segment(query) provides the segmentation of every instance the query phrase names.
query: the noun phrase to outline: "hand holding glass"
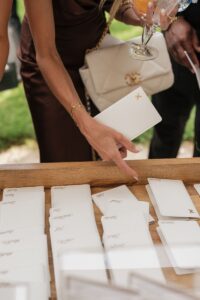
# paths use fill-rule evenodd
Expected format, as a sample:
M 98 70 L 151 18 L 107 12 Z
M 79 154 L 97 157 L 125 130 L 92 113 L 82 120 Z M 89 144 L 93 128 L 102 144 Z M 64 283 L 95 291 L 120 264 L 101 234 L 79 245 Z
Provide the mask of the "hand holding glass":
M 130 51 L 131 56 L 135 59 L 144 60 L 150 60 L 155 59 L 158 55 L 158 50 L 155 48 L 147 45 L 153 35 L 156 31 L 159 26 L 162 29 L 166 29 L 170 24 L 174 17 L 176 13 L 184 10 L 191 4 L 191 0 L 158 0 L 152 18 L 152 25 L 145 23 L 142 36 L 142 44 L 137 44 L 133 43 L 131 46 Z M 139 15 L 144 18 L 146 15 L 148 18 L 149 10 L 149 0 L 133 0 L 134 8 Z M 154 4 L 155 6 L 155 1 Z

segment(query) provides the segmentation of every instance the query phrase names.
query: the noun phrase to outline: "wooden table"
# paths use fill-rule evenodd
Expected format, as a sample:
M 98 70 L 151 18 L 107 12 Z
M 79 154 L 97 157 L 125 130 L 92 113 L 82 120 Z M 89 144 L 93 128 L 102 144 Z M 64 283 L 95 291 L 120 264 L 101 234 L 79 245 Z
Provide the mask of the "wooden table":
M 49 257 L 51 273 L 53 278 L 53 271 L 52 256 L 49 235 L 49 228 L 48 217 L 50 205 L 50 190 L 51 186 L 67 185 L 72 184 L 91 184 L 92 193 L 99 192 L 112 187 L 123 184 L 127 184 L 137 197 L 142 201 L 150 201 L 145 188 L 148 176 L 149 177 L 175 179 L 179 179 L 183 180 L 200 214 L 200 198 L 193 186 L 194 183 L 200 183 L 200 158 L 194 159 L 181 159 L 159 160 L 153 160 L 131 161 L 128 163 L 139 173 L 139 181 L 136 185 L 129 178 L 125 178 L 114 165 L 110 163 L 98 162 L 72 163 L 46 164 L 18 165 L 4 165 L 0 166 L 0 189 L 11 187 L 17 187 L 36 186 L 41 185 L 45 187 L 46 203 L 46 231 L 48 235 L 49 249 Z M 170 282 L 176 283 L 185 287 L 192 287 L 193 275 L 177 276 L 172 268 L 163 269 L 166 279 Z M 151 234 L 155 244 L 161 243 L 156 231 L 157 219 L 153 208 L 151 204 L 151 213 L 156 220 L 155 224 L 150 226 Z M 101 215 L 97 207 L 94 207 L 95 211 L 96 220 L 100 234 L 102 235 L 102 227 L 100 221 Z M 53 279 L 52 283 L 52 300 L 56 300 L 55 285 Z M 2 191 L 0 192 L 0 200 L 2 196 Z

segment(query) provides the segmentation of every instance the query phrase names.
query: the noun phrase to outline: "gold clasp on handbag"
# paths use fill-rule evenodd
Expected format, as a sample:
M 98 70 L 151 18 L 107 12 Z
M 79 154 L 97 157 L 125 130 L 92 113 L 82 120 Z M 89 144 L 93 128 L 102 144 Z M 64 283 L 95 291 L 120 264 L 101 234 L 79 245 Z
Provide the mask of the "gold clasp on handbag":
M 125 75 L 125 80 L 127 84 L 127 85 L 132 86 L 136 85 L 137 84 L 141 81 L 141 76 L 140 74 L 136 72 L 136 73 L 133 72 Z

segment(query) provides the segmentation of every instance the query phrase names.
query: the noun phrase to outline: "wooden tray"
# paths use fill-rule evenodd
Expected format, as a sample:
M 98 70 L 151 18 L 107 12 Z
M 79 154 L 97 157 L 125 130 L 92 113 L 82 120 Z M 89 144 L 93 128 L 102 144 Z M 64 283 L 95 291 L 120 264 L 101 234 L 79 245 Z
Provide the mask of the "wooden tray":
M 0 189 L 11 187 L 17 187 L 36 186 L 41 185 L 45 187 L 46 201 L 46 231 L 48 235 L 49 249 L 49 259 L 52 278 L 54 278 L 53 273 L 52 255 L 49 237 L 49 228 L 48 217 L 50 205 L 50 187 L 54 186 L 74 184 L 90 184 L 92 189 L 92 193 L 102 191 L 121 184 L 127 184 L 137 197 L 142 201 L 150 201 L 145 189 L 145 185 L 148 177 L 153 177 L 173 179 L 179 179 L 183 180 L 200 214 L 200 198 L 192 185 L 195 183 L 200 183 L 200 158 L 192 159 L 149 160 L 135 161 L 128 162 L 139 173 L 139 182 L 136 184 L 129 179 L 124 177 L 114 165 L 110 163 L 98 162 L 72 163 L 46 164 L 18 165 L 4 165 L 0 166 Z M 177 276 L 172 268 L 163 269 L 166 279 L 170 282 L 181 285 L 183 287 L 191 287 L 193 284 L 193 275 Z M 157 222 L 149 227 L 155 244 L 161 243 L 156 231 Z M 97 207 L 94 207 L 95 211 L 96 220 L 100 234 L 102 235 L 102 229 L 100 219 L 101 215 Z M 53 279 L 52 284 L 52 300 L 56 300 L 55 285 Z M 153 207 L 151 206 L 151 215 L 157 220 Z M 0 191 L 0 200 L 2 196 L 2 191 Z

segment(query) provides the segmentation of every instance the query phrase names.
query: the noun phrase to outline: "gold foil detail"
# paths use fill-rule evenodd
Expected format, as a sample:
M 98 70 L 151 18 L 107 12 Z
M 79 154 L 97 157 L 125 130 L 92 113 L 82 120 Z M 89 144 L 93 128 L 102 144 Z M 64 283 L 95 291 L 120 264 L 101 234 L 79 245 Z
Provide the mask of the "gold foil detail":
M 130 73 L 125 75 L 125 80 L 127 84 L 127 85 L 132 86 L 137 85 L 140 81 L 141 83 L 141 77 L 140 73 L 134 72 Z

